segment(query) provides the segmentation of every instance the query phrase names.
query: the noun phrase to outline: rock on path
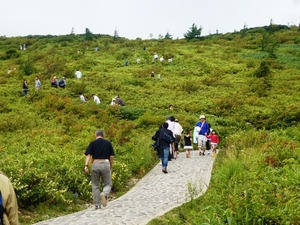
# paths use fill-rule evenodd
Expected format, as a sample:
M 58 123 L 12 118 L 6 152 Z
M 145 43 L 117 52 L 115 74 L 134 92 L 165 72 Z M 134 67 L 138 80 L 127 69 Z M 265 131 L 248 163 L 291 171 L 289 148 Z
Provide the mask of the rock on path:
M 36 225 L 112 225 L 142 225 L 146 224 L 154 218 L 160 216 L 174 208 L 190 200 L 190 197 L 195 197 L 199 196 L 205 192 L 209 184 L 214 158 L 209 155 L 203 156 L 199 156 L 198 151 L 191 152 L 191 158 L 186 158 L 183 151 L 176 160 L 169 162 L 168 169 L 168 174 L 163 174 L 159 163 L 130 190 L 122 196 L 108 203 L 106 207 L 99 210 L 91 208 L 75 213 L 36 223 Z M 194 192 L 189 191 L 188 187 L 194 191 Z M 195 196 L 191 196 L 193 192 Z

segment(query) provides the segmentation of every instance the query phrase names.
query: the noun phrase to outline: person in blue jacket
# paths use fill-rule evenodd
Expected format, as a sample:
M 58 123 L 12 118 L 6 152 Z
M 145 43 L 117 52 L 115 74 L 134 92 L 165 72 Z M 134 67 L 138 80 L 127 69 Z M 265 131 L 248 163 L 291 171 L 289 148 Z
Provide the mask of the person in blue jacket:
M 206 137 L 209 133 L 210 128 L 208 122 L 207 124 L 206 119 L 204 115 L 201 115 L 200 117 L 200 121 L 196 123 L 196 128 L 198 132 L 198 137 L 197 141 L 198 143 L 199 155 L 205 155 L 204 153 L 205 151 L 207 139 L 207 137 Z

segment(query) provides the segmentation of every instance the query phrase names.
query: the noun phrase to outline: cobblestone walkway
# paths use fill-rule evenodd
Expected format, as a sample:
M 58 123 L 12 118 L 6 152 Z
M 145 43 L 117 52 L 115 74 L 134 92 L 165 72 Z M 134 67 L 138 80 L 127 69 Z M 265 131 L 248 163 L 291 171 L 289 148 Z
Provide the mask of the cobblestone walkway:
M 169 162 L 168 169 L 168 174 L 163 174 L 159 163 L 128 192 L 122 196 L 108 203 L 106 207 L 99 210 L 91 208 L 75 213 L 37 223 L 36 225 L 123 225 L 144 225 L 154 218 L 160 216 L 174 208 L 188 201 L 189 197 L 188 186 L 190 185 L 197 190 L 198 196 L 205 192 L 209 184 L 214 158 L 209 155 L 203 156 L 199 156 L 198 151 L 194 151 L 191 158 L 186 158 L 185 153 L 181 153 L 177 159 Z

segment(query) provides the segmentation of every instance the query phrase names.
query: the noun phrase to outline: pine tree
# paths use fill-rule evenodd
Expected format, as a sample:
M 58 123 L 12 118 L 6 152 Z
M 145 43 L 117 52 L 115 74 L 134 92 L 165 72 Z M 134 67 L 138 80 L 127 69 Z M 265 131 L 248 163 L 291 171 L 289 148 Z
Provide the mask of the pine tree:
M 196 39 L 200 38 L 202 29 L 202 27 L 200 27 L 198 28 L 193 22 L 192 28 L 191 26 L 190 30 L 186 31 L 188 32 L 184 34 L 184 37 L 188 40 L 192 40 L 190 39 L 198 38 Z
M 172 39 L 172 35 L 170 34 L 168 33 L 170 32 L 167 32 L 164 37 L 164 39 Z

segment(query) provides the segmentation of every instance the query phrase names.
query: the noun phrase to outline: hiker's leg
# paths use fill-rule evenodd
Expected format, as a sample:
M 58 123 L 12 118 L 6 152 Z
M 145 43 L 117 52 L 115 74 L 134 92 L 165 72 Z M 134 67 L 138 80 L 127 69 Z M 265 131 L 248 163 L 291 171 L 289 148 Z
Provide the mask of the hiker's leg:
M 203 151 L 202 150 L 202 140 L 200 135 L 198 138 L 198 145 L 199 155 L 202 155 Z
M 100 205 L 100 168 L 99 163 L 93 163 L 92 168 L 91 180 L 92 184 L 92 188 L 93 200 L 95 205 Z
M 166 169 L 168 165 L 168 161 L 170 149 L 169 147 L 164 147 L 163 153 L 163 157 L 162 164 L 163 169 Z
M 111 173 L 110 166 L 109 162 L 102 162 L 101 164 L 102 178 L 103 192 L 106 198 L 107 197 L 108 197 L 111 191 L 112 185 Z

